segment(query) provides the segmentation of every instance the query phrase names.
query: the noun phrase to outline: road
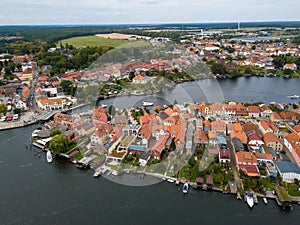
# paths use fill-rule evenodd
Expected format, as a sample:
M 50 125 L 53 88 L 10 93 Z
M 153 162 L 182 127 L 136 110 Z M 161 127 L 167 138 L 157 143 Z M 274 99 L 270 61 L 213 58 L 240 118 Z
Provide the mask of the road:
M 230 139 L 227 139 L 227 145 L 230 151 L 231 163 L 232 170 L 234 175 L 235 181 L 238 187 L 242 186 L 241 185 L 241 182 L 238 172 L 236 160 L 235 154 L 235 150 L 233 145 Z

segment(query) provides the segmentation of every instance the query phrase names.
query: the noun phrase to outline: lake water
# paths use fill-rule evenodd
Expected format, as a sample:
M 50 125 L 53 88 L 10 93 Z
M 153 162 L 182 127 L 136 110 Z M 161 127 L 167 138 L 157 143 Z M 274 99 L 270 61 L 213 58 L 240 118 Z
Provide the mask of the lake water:
M 7 225 L 99 225 L 158 225 L 223 224 L 264 225 L 268 224 L 277 225 L 298 225 L 300 220 L 300 207 L 295 204 L 292 212 L 281 211 L 273 200 L 266 205 L 261 201 L 251 211 L 244 202 L 236 200 L 235 196 L 192 190 L 185 197 L 178 191 L 178 187 L 173 184 L 162 182 L 152 185 L 137 187 L 121 185 L 110 181 L 102 177 L 95 179 L 92 171 L 82 171 L 66 160 L 55 158 L 53 163 L 49 164 L 46 162 L 45 153 L 34 148 L 26 149 L 24 143 L 30 143 L 31 133 L 38 125 L 0 132 L 0 225 Z M 287 95 L 299 94 L 299 80 L 292 79 L 288 80 L 280 78 L 242 78 L 235 80 L 220 80 L 219 84 L 226 99 L 252 102 L 262 100 L 267 101 L 288 102 Z M 201 92 L 197 89 L 198 84 L 194 82 L 181 84 L 175 89 L 170 91 L 168 98 L 173 95 L 178 102 L 187 100 L 183 94 L 179 94 L 179 90 L 189 93 L 193 101 L 202 100 Z M 213 90 L 208 98 L 219 97 L 219 93 L 213 96 Z M 158 101 L 165 101 L 166 97 L 157 97 Z M 209 87 L 206 82 L 210 81 L 203 81 L 205 85 Z
M 137 106 L 142 106 L 142 101 L 149 101 L 154 102 L 155 105 L 172 104 L 176 101 L 179 103 L 192 102 L 221 102 L 225 99 L 229 101 L 238 101 L 252 103 L 262 101 L 269 105 L 270 102 L 287 103 L 299 102 L 300 99 L 291 99 L 287 96 L 294 95 L 300 95 L 300 79 L 287 79 L 280 77 L 275 77 L 271 78 L 267 77 L 241 77 L 243 78 L 218 80 L 212 79 L 208 79 L 184 83 L 177 85 L 175 89 L 171 90 L 165 90 L 152 96 L 127 96 L 109 99 L 101 101 L 102 104 L 113 104 L 118 108 L 125 108 Z

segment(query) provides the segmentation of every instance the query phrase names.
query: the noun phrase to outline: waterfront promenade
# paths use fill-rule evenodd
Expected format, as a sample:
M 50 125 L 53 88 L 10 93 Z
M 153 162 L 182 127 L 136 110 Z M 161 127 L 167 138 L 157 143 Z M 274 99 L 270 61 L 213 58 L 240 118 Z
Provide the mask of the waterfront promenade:
M 54 113 L 60 112 L 64 112 L 74 110 L 82 107 L 88 105 L 86 104 L 80 104 L 80 105 L 65 109 L 61 110 L 45 111 L 44 111 L 37 113 L 32 112 L 30 111 L 23 114 L 25 115 L 21 115 L 21 116 L 20 120 L 16 121 L 12 121 L 0 122 L 0 131 L 3 130 L 18 128 L 34 124 L 39 122 L 40 121 L 46 121 L 48 120 L 56 114 Z

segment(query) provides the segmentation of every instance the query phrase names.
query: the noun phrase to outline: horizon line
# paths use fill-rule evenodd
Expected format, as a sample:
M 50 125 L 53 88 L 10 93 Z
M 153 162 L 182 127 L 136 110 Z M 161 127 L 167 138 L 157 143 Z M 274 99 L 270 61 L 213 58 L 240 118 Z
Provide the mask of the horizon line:
M 73 23 L 54 24 L 48 23 L 50 24 L 0 24 L 0 27 L 11 26 L 109 26 L 113 25 L 115 26 L 136 25 L 134 26 L 141 25 L 145 25 L 149 26 L 154 25 L 169 25 L 176 24 L 189 25 L 196 24 L 194 25 L 201 24 L 217 24 L 219 23 L 224 24 L 245 23 L 271 23 L 296 22 L 300 22 L 300 20 L 274 20 L 254 21 L 256 20 L 250 21 L 241 21 L 237 20 L 235 21 L 214 21 L 194 22 L 158 22 L 154 23 L 150 22 L 140 23 L 93 23 L 82 23 L 84 24 L 77 23 L 71 24 Z

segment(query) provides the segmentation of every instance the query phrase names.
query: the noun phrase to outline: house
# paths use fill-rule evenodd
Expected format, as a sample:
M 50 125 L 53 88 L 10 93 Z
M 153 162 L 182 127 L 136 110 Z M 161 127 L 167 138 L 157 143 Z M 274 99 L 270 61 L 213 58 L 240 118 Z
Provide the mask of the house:
M 284 139 L 284 145 L 286 146 L 293 156 L 295 160 L 297 165 L 300 167 L 300 137 L 297 133 L 293 132 L 293 133 L 287 135 Z
M 141 125 L 137 124 L 130 124 L 126 126 L 125 126 L 122 131 L 124 136 L 128 136 L 132 135 L 134 136 L 138 135 L 139 132 L 141 128 Z
M 217 144 L 217 135 L 215 131 L 208 131 L 209 146 L 216 146 Z
M 215 134 L 224 135 L 225 137 L 226 133 L 226 123 L 220 120 L 215 121 L 211 122 L 211 130 L 215 132 L 217 133 Z
M 45 110 L 53 110 L 64 109 L 65 106 L 67 102 L 67 99 L 63 97 L 62 98 L 60 97 L 50 98 L 42 96 L 43 97 L 38 97 L 36 100 L 37 105 L 40 109 Z
M 276 162 L 276 167 L 278 171 L 278 172 L 282 178 L 282 179 L 284 182 L 293 183 L 295 179 L 296 179 L 300 180 L 300 170 L 297 164 L 287 161 L 283 161 L 281 162 Z
M 259 106 L 260 110 L 260 113 L 261 117 L 266 117 L 268 118 L 272 115 L 273 111 L 266 105 L 264 104 Z
M 211 105 L 210 106 L 211 115 L 215 117 L 220 117 L 224 115 L 224 113 L 223 104 L 215 103 Z
M 97 124 L 100 123 L 107 123 L 108 121 L 107 110 L 104 108 L 100 106 L 100 107 L 94 109 L 93 112 L 92 117 L 93 123 Z
M 116 115 L 112 118 L 111 123 L 111 124 L 115 126 L 115 125 L 119 125 L 126 126 L 128 123 L 128 117 L 124 115 Z
M 144 167 L 146 166 L 148 162 L 151 158 L 152 153 L 149 151 L 144 151 L 141 155 L 139 159 L 139 165 L 143 167 Z
M 240 123 L 236 123 L 234 124 L 234 128 L 233 132 L 230 133 L 230 137 L 231 139 L 236 138 L 240 139 L 243 144 L 247 144 L 247 137 L 245 133 L 242 128 L 242 127 Z
M 54 122 L 57 123 L 63 124 L 68 126 L 69 129 L 72 129 L 74 121 L 75 121 L 75 117 L 71 116 L 72 115 L 64 114 L 59 112 L 54 115 Z
M 284 112 L 280 112 L 281 122 L 291 122 L 297 120 L 299 120 L 300 119 L 300 115 L 298 113 L 294 112 L 286 111 L 282 111 Z
M 248 145 L 252 150 L 257 151 L 259 151 L 257 150 L 261 147 L 260 146 L 264 145 L 264 144 L 262 136 L 256 133 L 252 133 L 254 134 L 250 134 L 248 137 Z
M 273 162 L 273 158 L 272 154 L 268 154 L 257 152 L 256 151 L 255 155 L 257 159 L 257 162 L 258 164 L 265 163 L 265 164 Z
M 129 153 L 135 155 L 141 155 L 145 152 L 146 148 L 144 145 L 131 144 L 129 147 Z
M 88 136 L 92 134 L 96 129 L 94 125 L 90 123 L 86 122 L 85 123 L 81 123 L 81 124 L 75 127 L 75 130 L 78 132 L 79 136 L 83 137 L 84 136 Z
M 161 135 L 155 144 L 151 149 L 153 159 L 160 159 L 163 151 L 165 150 L 167 140 L 169 139 L 169 135 Z
M 296 132 L 299 136 L 300 134 L 300 124 L 297 125 L 293 127 L 294 132 Z
M 240 102 L 236 104 L 235 108 L 236 112 L 236 116 L 248 116 L 248 111 L 246 107 L 241 103 Z
M 247 174 L 249 176 L 259 176 L 259 172 L 257 166 L 257 159 L 254 153 L 250 152 L 240 151 L 236 153 L 236 160 L 238 169 L 244 170 Z
M 259 123 L 259 128 L 262 133 L 262 134 L 266 134 L 266 133 L 270 132 L 274 133 L 274 129 L 276 131 L 278 131 L 277 127 L 273 124 L 272 125 L 272 121 L 262 120 Z
M 194 142 L 197 148 L 198 147 L 207 147 L 209 143 L 207 135 L 204 131 L 205 130 L 199 129 L 194 132 Z
M 248 106 L 247 108 L 248 112 L 248 116 L 251 118 L 259 118 L 260 116 L 260 108 L 257 106 Z
M 263 135 L 263 139 L 265 143 L 268 147 L 270 147 L 276 151 L 282 151 L 283 147 L 283 145 L 279 138 L 273 133 L 271 132 L 269 132 Z
M 254 134 L 252 133 L 257 133 L 259 129 L 255 124 L 251 123 L 246 123 L 242 125 L 243 130 L 246 134 L 247 135 Z
M 99 123 L 101 124 L 97 125 L 95 133 L 92 135 L 91 136 L 91 143 L 94 145 L 105 145 L 108 141 L 110 136 L 109 135 L 111 132 L 113 128 L 112 125 L 103 123 Z
M 223 166 L 228 166 L 228 165 L 230 162 L 231 157 L 230 156 L 230 151 L 228 150 L 220 150 L 219 153 L 219 163 Z
M 283 67 L 283 69 L 297 70 L 297 65 L 294 63 L 290 63 L 292 64 L 285 64 Z
M 273 112 L 273 113 L 270 118 L 270 120 L 276 124 L 280 123 L 281 119 L 280 115 L 276 112 Z
M 142 145 L 145 145 L 146 147 L 148 146 L 148 142 L 151 137 L 151 131 L 149 125 L 150 124 L 146 124 L 142 125 L 142 126 L 138 134 L 138 138 L 139 136 L 142 140 Z

